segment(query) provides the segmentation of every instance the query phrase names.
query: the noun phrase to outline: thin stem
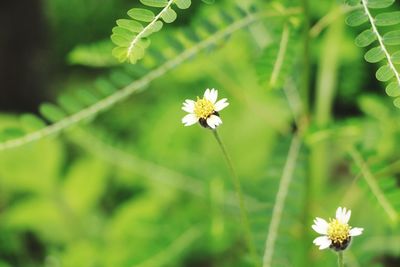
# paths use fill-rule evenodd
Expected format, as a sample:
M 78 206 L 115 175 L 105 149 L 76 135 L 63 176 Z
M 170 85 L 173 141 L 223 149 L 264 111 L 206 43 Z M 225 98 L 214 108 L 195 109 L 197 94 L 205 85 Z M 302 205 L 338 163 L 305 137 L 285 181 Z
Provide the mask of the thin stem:
M 310 30 L 310 37 L 315 38 L 319 36 L 322 31 L 337 20 L 343 15 L 360 8 L 360 6 L 354 6 L 356 7 L 345 5 L 337 6 L 336 4 L 336 8 L 332 10 L 328 13 L 316 23 L 313 26 Z
M 296 165 L 300 150 L 301 142 L 300 136 L 295 135 L 292 140 L 287 158 L 280 181 L 279 188 L 275 200 L 275 204 L 273 210 L 267 236 L 263 261 L 263 267 L 271 267 L 275 248 L 275 244 L 278 236 L 278 232 L 284 209 L 287 196 L 289 191 L 289 187 L 293 178 L 294 173 Z
M 302 0 L 303 13 L 304 17 L 303 34 L 303 49 L 302 54 L 303 52 L 302 65 L 303 70 L 302 77 L 302 85 L 300 91 L 304 109 L 303 111 L 307 117 L 309 109 L 310 80 L 310 23 L 309 4 L 309 0 Z
M 245 236 L 248 248 L 253 260 L 255 266 L 258 266 L 258 256 L 254 245 L 247 213 L 246 205 L 245 204 L 241 186 L 239 178 L 236 173 L 232 162 L 218 134 L 217 130 L 212 130 L 214 136 L 217 142 L 220 147 L 224 157 L 227 163 L 235 189 L 237 198 L 239 203 L 241 219 L 243 227 L 245 232 Z
M 303 110 L 302 113 L 301 120 L 307 121 L 309 120 L 310 104 L 310 68 L 311 64 L 310 55 L 310 26 L 311 24 L 309 0 L 302 0 L 301 3 L 303 10 L 303 46 L 301 65 L 302 70 L 301 73 L 301 84 L 299 92 L 301 97 Z M 311 214 L 313 199 L 314 201 L 312 186 L 314 182 L 311 175 L 306 175 L 305 187 L 304 210 L 303 209 L 302 224 L 305 230 L 307 229 L 311 220 Z M 303 266 L 309 266 L 311 261 L 310 250 L 311 239 L 310 231 L 302 231 L 302 238 L 306 245 L 301 248 L 302 262 Z M 310 168 L 306 171 L 310 174 Z
M 337 253 L 338 255 L 338 266 L 340 267 L 344 267 L 343 252 L 341 251 Z
M 356 149 L 353 148 L 348 151 L 353 160 L 360 169 L 363 176 L 367 184 L 381 206 L 393 223 L 396 223 L 398 220 L 398 215 L 396 211 L 391 204 L 378 184 L 376 179 L 368 167 L 367 163 L 364 160 L 360 154 Z
M 279 77 L 285 58 L 288 46 L 290 34 L 290 29 L 289 27 L 286 23 L 283 28 L 281 39 L 279 46 L 279 50 L 278 53 L 277 58 L 274 65 L 269 84 L 272 87 L 274 87 Z

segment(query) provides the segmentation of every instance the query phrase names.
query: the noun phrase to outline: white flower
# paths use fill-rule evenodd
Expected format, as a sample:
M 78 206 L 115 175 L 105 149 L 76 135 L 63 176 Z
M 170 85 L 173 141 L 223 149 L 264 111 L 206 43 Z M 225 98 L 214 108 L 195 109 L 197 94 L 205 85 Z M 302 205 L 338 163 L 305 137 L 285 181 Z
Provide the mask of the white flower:
M 218 91 L 214 89 L 206 89 L 203 98 L 197 98 L 197 101 L 187 99 L 183 104 L 182 110 L 190 113 L 183 117 L 182 122 L 185 126 L 189 126 L 199 122 L 203 127 L 215 129 L 219 125 L 223 123 L 219 116 L 219 111 L 220 111 L 229 105 L 226 98 L 217 101 Z
M 322 235 L 314 240 L 313 242 L 317 247 L 318 245 L 320 250 L 328 248 L 331 248 L 337 251 L 343 250 L 347 248 L 350 243 L 352 237 L 357 236 L 362 234 L 364 228 L 353 228 L 350 226 L 348 224 L 351 214 L 351 210 L 347 210 L 344 208 L 339 207 L 336 212 L 336 219 L 330 219 L 329 223 L 325 220 L 317 217 L 314 221 L 314 225 L 311 226 L 316 232 Z

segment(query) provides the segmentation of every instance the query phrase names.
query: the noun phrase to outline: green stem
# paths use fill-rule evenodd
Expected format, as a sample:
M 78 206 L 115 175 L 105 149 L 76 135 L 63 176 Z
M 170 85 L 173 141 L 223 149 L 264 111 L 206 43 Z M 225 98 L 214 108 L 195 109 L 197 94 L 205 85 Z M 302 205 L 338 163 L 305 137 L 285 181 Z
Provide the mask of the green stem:
M 338 252 L 338 267 L 344 267 L 343 252 L 341 251 L 342 252 Z
M 304 18 L 303 33 L 303 53 L 302 66 L 303 70 L 302 79 L 302 85 L 300 90 L 300 94 L 302 99 L 303 109 L 304 115 L 308 115 L 309 111 L 309 107 L 310 81 L 310 23 L 309 4 L 308 0 L 302 0 L 302 5 Z
M 214 136 L 217 142 L 220 147 L 224 157 L 227 163 L 235 189 L 237 198 L 239 203 L 241 219 L 245 235 L 247 246 L 253 260 L 255 266 L 258 266 L 258 256 L 254 245 L 250 227 L 249 219 L 248 218 L 247 211 L 244 199 L 240 182 L 239 178 L 234 169 L 233 164 L 218 134 L 217 130 L 212 130 Z

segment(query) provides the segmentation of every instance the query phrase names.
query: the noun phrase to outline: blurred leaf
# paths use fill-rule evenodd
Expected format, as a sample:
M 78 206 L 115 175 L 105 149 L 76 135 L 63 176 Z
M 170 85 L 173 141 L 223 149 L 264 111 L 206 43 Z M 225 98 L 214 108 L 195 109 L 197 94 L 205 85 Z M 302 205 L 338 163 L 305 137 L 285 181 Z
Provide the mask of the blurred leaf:
M 76 213 L 80 215 L 85 215 L 95 208 L 105 190 L 107 174 L 107 166 L 100 162 L 88 159 L 83 159 L 73 164 L 66 177 L 63 187 L 63 195 L 69 207 Z

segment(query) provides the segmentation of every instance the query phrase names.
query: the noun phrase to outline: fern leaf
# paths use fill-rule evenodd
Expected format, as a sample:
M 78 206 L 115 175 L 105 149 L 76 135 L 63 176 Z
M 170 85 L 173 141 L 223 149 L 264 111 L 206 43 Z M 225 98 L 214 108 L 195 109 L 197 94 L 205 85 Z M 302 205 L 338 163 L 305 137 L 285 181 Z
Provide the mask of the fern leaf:
M 382 50 L 380 46 L 373 48 L 368 51 L 365 55 L 364 57 L 366 61 L 372 63 L 376 63 L 381 61 L 385 58 L 385 54 L 383 50 Z
M 175 3 L 179 9 L 185 9 L 189 8 L 191 4 L 191 0 L 175 0 Z
M 80 45 L 74 48 L 68 55 L 68 62 L 72 65 L 80 65 L 94 68 L 111 67 L 117 65 L 119 62 L 110 54 L 114 46 L 110 40 L 101 41 L 97 42 L 87 45 Z
M 369 1 L 362 0 L 363 4 L 366 3 L 367 8 L 376 9 L 386 8 L 392 5 L 395 1 L 396 0 L 367 0 Z
M 387 94 L 392 97 L 398 97 L 400 94 L 400 75 L 395 65 L 400 61 L 400 51 L 396 51 L 391 55 L 389 51 L 393 51 L 387 46 L 395 46 L 400 45 L 400 30 L 393 30 L 382 34 L 380 27 L 396 25 L 400 23 L 400 11 L 379 13 L 374 17 L 369 9 L 383 9 L 391 6 L 396 0 L 347 0 L 346 2 L 352 6 L 359 5 L 362 10 L 356 10 L 346 18 L 346 23 L 351 26 L 358 26 L 369 22 L 371 28 L 364 31 L 358 35 L 355 41 L 356 45 L 360 47 L 367 47 L 377 42 L 378 46 L 368 50 L 364 57 L 367 62 L 373 63 L 377 63 L 385 60 L 386 62 L 376 71 L 376 78 L 380 81 L 387 82 L 386 91 Z M 396 98 L 393 103 L 396 107 L 400 108 L 400 99 Z
M 375 24 L 378 26 L 390 26 L 395 25 L 400 23 L 400 12 L 398 11 L 394 12 L 390 12 L 378 14 L 375 18 Z
M 144 57 L 146 50 L 150 44 L 148 37 L 152 34 L 161 30 L 163 26 L 161 19 L 166 23 L 171 23 L 175 21 L 177 17 L 177 14 L 172 7 L 174 3 L 178 8 L 185 9 L 189 7 L 192 2 L 189 0 L 141 0 L 141 3 L 150 7 L 163 8 L 156 16 L 152 11 L 142 8 L 136 8 L 130 9 L 127 13 L 131 19 L 123 19 L 117 20 L 117 27 L 114 27 L 112 31 L 111 39 L 117 47 L 113 50 L 112 54 L 121 62 L 128 61 L 133 64 Z M 144 27 L 141 22 L 149 23 Z
M 53 104 L 49 103 L 45 103 L 40 106 L 40 112 L 43 116 L 45 118 L 51 122 L 56 122 L 61 120 L 67 116 L 67 114 L 61 109 L 57 106 Z
M 22 125 L 30 129 L 37 130 L 44 128 L 46 125 L 46 123 L 40 118 L 34 115 L 30 114 L 23 114 L 25 115 L 21 115 L 20 120 Z
M 152 11 L 140 8 L 134 8 L 130 10 L 129 10 L 127 14 L 133 19 L 140 21 L 146 22 L 150 22 L 154 20 L 155 16 L 153 12 Z

